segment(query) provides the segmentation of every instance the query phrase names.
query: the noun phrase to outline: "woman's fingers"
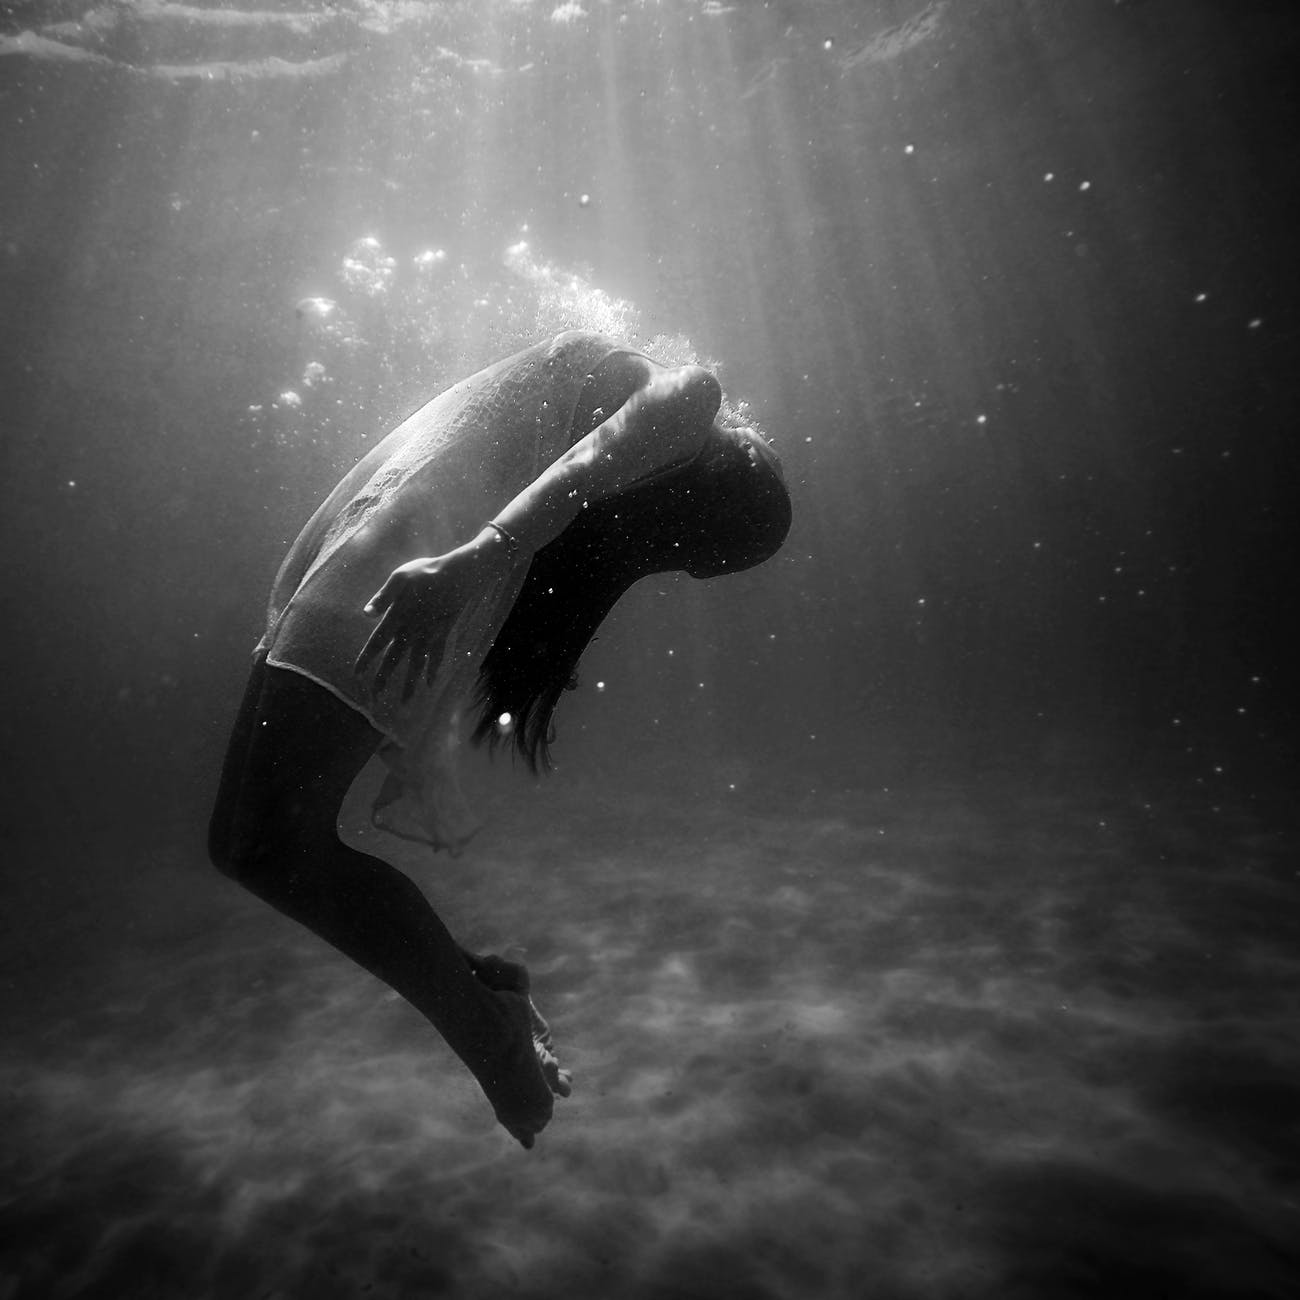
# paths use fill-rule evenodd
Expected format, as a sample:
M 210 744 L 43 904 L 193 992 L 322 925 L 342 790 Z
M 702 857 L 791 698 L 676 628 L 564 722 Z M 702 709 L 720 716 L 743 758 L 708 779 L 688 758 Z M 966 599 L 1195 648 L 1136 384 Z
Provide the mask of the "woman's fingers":
M 391 573 L 382 586 L 370 599 L 364 607 L 363 612 L 372 617 L 386 612 L 392 605 L 396 597 L 398 588 L 405 580 L 405 575 L 396 570 Z
M 408 658 L 400 696 L 403 701 L 409 700 L 422 683 L 432 685 L 440 665 L 445 643 L 444 636 L 422 641 L 406 633 L 389 612 L 371 635 L 354 663 L 354 672 L 363 676 L 374 660 L 379 659 L 372 680 L 372 689 L 375 694 L 381 693 L 398 670 L 403 659 Z
M 373 679 L 373 689 L 376 694 L 382 692 L 408 649 L 408 640 L 398 632 L 393 638 L 382 657 Z
M 424 675 L 425 685 L 432 686 L 441 663 L 446 638 L 442 638 L 435 647 L 431 647 L 425 661 L 425 671 Z
M 364 607 L 363 612 L 371 617 L 378 617 L 379 621 L 354 662 L 354 673 L 363 674 L 376 656 L 383 654 L 375 680 L 375 691 L 380 690 L 396 663 L 389 661 L 396 649 L 396 657 L 400 658 L 402 652 L 400 618 L 397 606 L 402 587 L 405 581 L 404 576 L 395 570 Z
M 441 634 L 414 644 L 407 679 L 402 699 L 409 699 L 421 684 L 432 686 L 441 665 L 446 643 L 446 634 Z
M 354 673 L 360 675 L 364 673 L 373 659 L 382 652 L 392 639 L 392 634 L 385 617 L 373 631 L 355 660 L 353 668 Z
M 410 699 L 424 674 L 427 661 L 429 657 L 427 649 L 416 646 L 411 647 L 407 669 L 402 691 L 402 698 L 404 702 Z
M 447 635 L 439 624 L 440 603 L 435 595 L 431 603 L 428 583 L 439 571 L 432 561 L 415 561 L 394 571 L 364 607 L 365 614 L 379 621 L 354 661 L 353 671 L 362 676 L 378 661 L 372 681 L 373 693 L 382 692 L 398 669 L 402 659 L 409 655 L 401 688 L 402 701 L 409 700 L 422 682 L 432 685 L 441 661 Z
M 378 665 L 375 669 L 371 685 L 373 693 L 377 695 L 383 691 L 410 647 L 409 640 L 400 634 L 395 635 L 382 628 L 376 631 L 367 642 L 354 666 L 354 672 L 364 674 L 369 663 L 375 656 L 380 656 Z M 402 695 L 403 700 L 409 699 L 424 663 L 424 657 L 418 648 L 412 648 Z

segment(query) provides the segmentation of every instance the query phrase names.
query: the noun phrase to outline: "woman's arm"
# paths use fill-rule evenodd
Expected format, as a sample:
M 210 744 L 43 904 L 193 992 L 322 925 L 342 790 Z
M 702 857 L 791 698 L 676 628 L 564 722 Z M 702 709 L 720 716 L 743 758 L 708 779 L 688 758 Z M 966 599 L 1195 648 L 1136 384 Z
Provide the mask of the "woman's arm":
M 658 370 L 612 415 L 564 453 L 495 516 L 488 528 L 496 542 L 507 540 L 490 525 L 496 525 L 529 556 L 557 537 L 587 504 L 621 492 L 648 475 L 693 458 L 707 440 L 722 397 L 716 377 L 698 365 L 671 370 Z
M 667 371 L 646 362 L 648 378 L 618 410 L 565 452 L 499 512 L 473 539 L 443 556 L 418 558 L 397 568 L 366 606 L 365 613 L 381 619 L 357 658 L 354 670 L 362 674 L 379 657 L 372 685 L 376 693 L 382 690 L 402 659 L 409 656 L 402 697 L 408 699 L 421 679 L 431 681 L 438 668 L 449 627 L 475 591 L 494 582 L 514 564 L 529 562 L 533 554 L 556 538 L 589 502 L 603 500 L 651 474 L 692 458 L 708 439 L 721 399 L 721 389 L 711 373 L 695 365 Z

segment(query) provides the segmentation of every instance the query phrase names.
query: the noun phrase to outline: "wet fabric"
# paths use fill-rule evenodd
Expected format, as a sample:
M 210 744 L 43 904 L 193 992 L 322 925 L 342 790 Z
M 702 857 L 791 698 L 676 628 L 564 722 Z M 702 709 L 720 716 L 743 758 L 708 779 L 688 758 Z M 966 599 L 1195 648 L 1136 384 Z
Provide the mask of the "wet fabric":
M 306 525 L 283 562 L 270 596 L 267 631 L 260 644 L 271 665 L 302 673 L 363 714 L 385 738 L 378 754 L 389 770 L 373 810 L 378 826 L 456 853 L 478 827 L 461 791 L 457 771 L 461 714 L 473 696 L 480 665 L 524 583 L 528 566 L 520 565 L 497 583 L 476 593 L 454 619 L 434 681 L 419 684 L 409 701 L 400 699 L 405 673 L 397 672 L 379 694 L 352 667 L 375 625 L 362 609 L 395 568 L 417 557 L 442 555 L 474 537 L 485 523 L 572 444 L 574 412 L 590 371 L 612 352 L 629 351 L 603 336 L 574 330 L 527 349 L 455 385 L 410 416 L 349 472 Z

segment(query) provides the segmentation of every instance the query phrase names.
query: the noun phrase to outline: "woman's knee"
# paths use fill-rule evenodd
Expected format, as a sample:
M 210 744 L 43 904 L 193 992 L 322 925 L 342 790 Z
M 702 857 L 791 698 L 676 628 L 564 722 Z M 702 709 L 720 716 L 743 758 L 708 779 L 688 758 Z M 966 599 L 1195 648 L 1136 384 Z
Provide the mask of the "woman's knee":
M 250 802 L 241 800 L 230 817 L 219 819 L 215 814 L 210 827 L 208 849 L 211 862 L 223 875 L 259 893 L 276 892 L 283 881 L 295 876 L 302 865 L 326 863 L 339 846 L 336 809 L 330 804 L 299 798 L 276 799 L 263 797 Z
M 262 807 L 251 810 L 244 804 L 223 817 L 219 808 L 214 814 L 209 828 L 208 851 L 210 860 L 220 873 L 245 885 L 276 871 L 276 864 L 295 857 L 300 848 L 296 841 L 304 839 L 291 818 L 277 817 L 272 809 Z

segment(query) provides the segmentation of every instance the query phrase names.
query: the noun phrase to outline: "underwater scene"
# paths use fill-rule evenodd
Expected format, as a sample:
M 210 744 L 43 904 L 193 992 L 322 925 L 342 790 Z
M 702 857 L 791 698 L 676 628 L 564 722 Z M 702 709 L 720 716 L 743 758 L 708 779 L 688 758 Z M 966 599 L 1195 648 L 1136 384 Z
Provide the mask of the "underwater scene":
M 323 1300 L 394 1297 L 653 1300 L 1290 1300 L 1300 1294 L 1300 864 L 1296 647 L 1300 429 L 1300 8 L 1277 0 L 453 0 L 11 0 L 0 7 L 0 526 L 6 535 L 0 936 L 0 1300 Z

